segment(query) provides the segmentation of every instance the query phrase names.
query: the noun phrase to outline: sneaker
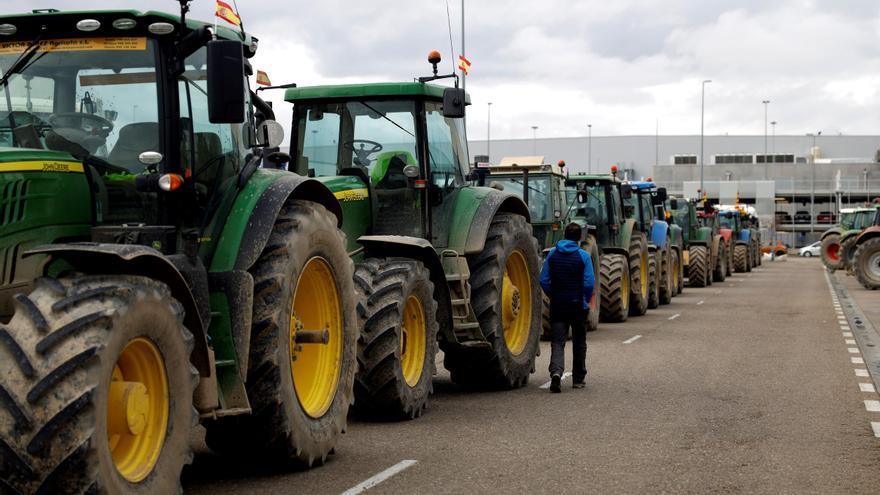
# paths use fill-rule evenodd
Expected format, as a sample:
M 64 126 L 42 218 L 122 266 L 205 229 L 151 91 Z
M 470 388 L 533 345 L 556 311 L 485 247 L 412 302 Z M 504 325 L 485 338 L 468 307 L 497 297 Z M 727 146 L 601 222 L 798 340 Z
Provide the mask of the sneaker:
M 555 393 L 561 393 L 561 375 L 555 374 L 551 376 L 550 392 Z
M 572 387 L 572 388 L 577 389 L 581 389 L 585 388 L 586 384 L 585 381 L 581 380 L 583 381 L 577 381 L 573 382 Z

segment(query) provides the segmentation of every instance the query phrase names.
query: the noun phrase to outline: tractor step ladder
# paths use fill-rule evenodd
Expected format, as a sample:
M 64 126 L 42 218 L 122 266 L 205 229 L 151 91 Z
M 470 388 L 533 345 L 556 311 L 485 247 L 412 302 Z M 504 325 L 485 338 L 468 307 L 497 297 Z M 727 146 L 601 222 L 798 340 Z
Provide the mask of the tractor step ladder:
M 454 250 L 445 250 L 440 253 L 447 283 L 450 291 L 453 328 L 459 344 L 469 347 L 479 347 L 488 346 L 470 303 L 471 289 L 469 281 L 470 273 L 466 259 Z

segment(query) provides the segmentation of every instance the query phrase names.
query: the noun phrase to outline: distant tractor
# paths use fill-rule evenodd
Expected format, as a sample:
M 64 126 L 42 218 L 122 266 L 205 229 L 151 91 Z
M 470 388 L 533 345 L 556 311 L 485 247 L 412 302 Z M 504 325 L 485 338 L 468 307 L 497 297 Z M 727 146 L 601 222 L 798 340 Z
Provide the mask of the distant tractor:
M 431 392 L 438 346 L 444 353 L 444 364 L 457 384 L 513 389 L 524 386 L 533 370 L 541 325 L 540 252 L 529 222 L 533 215 L 523 200 L 509 191 L 471 185 L 464 120 L 467 97 L 463 89 L 428 84 L 445 76 L 436 76 L 440 53 L 429 54 L 435 73 L 416 82 L 356 84 L 291 88 L 284 98 L 293 105 L 292 157 L 289 168 L 300 174 L 317 178 L 339 197 L 344 214 L 343 228 L 349 235 L 349 252 L 356 262 L 354 278 L 361 329 L 358 356 L 360 365 L 355 384 L 356 408 L 370 416 L 413 419 L 423 413 Z
M 719 217 L 721 221 L 721 229 L 727 229 L 731 234 L 731 238 L 733 246 L 733 267 L 736 272 L 751 272 L 753 265 L 755 256 L 753 246 L 752 231 L 744 224 L 743 217 L 743 212 L 735 207 L 731 207 L 719 206 Z
M 243 32 L 185 19 L 189 2 L 181 1 L 181 15 L 117 10 L 60 12 L 50 9 L 0 17 L 3 110 L 0 118 L 0 251 L 5 259 L 0 284 L 0 486 L 3 493 L 180 493 L 180 471 L 193 458 L 189 440 L 199 422 L 205 427 L 207 444 L 216 452 L 278 465 L 312 466 L 325 462 L 345 429 L 356 365 L 357 326 L 352 261 L 347 256 L 340 204 L 327 187 L 307 177 L 260 167 L 274 162 L 284 133 L 268 105 L 247 88 L 258 40 Z
M 647 237 L 639 231 L 635 220 L 624 215 L 624 199 L 632 195 L 632 190 L 616 177 L 616 169 L 612 168 L 613 174 L 586 174 L 569 176 L 568 185 L 576 190 L 577 200 L 573 220 L 589 227 L 591 233 L 596 239 L 600 262 L 597 279 L 600 290 L 599 300 L 601 320 L 607 322 L 623 322 L 631 315 L 640 315 L 645 313 L 649 296 L 648 271 L 649 256 Z
M 880 204 L 874 207 L 873 224 L 860 232 L 854 239 L 852 249 L 854 250 L 852 266 L 858 280 L 865 288 L 872 290 L 880 288 Z
M 834 271 L 847 268 L 845 262 L 844 249 L 842 248 L 841 239 L 847 240 L 849 244 L 861 230 L 872 225 L 876 208 L 841 209 L 840 223 L 824 232 L 821 237 L 821 258 L 823 263 L 829 271 Z
M 684 256 L 689 285 L 693 287 L 705 287 L 716 281 L 724 281 L 727 274 L 728 264 L 727 243 L 720 233 L 717 211 L 710 207 L 700 208 L 697 200 L 671 200 L 671 208 L 674 208 L 674 223 L 682 229 L 686 255 Z
M 662 303 L 669 303 L 669 299 L 661 297 L 661 293 L 671 294 L 672 280 L 672 272 L 669 267 L 672 265 L 669 226 L 665 219 L 656 218 L 655 204 L 662 204 L 666 199 L 666 188 L 657 188 L 656 184 L 650 181 L 641 181 L 626 183 L 632 189 L 632 196 L 625 201 L 627 216 L 635 221 L 638 228 L 649 240 L 649 296 L 647 308 L 652 309 L 657 307 Z

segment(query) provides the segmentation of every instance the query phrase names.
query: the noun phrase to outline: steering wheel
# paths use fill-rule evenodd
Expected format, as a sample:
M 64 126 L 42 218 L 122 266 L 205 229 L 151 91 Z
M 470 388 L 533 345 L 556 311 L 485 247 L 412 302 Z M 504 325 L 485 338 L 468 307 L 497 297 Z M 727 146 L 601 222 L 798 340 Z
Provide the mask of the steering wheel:
M 66 112 L 51 115 L 48 119 L 50 125 L 57 128 L 67 128 L 80 129 L 86 131 L 98 131 L 98 135 L 107 136 L 114 129 L 114 124 L 110 121 L 97 115 L 81 112 Z M 87 122 L 92 123 L 86 127 Z
M 374 141 L 363 139 L 355 139 L 351 141 L 343 142 L 343 148 L 353 152 L 356 156 L 354 160 L 355 164 L 364 167 L 368 167 L 371 161 L 369 157 L 371 154 L 379 152 L 383 149 L 383 145 Z M 372 145 L 371 149 L 365 148 L 365 145 Z M 354 144 L 360 144 L 360 148 L 355 148 Z

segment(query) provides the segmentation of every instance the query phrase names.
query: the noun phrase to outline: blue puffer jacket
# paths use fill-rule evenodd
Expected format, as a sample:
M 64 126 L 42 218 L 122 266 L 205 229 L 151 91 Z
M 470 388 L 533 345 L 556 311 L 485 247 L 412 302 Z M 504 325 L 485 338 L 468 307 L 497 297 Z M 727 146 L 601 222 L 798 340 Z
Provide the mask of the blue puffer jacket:
M 593 266 L 590 254 L 580 248 L 577 242 L 568 240 L 561 240 L 548 254 L 543 265 L 540 278 L 541 286 L 551 301 L 551 311 L 570 309 L 580 302 L 583 309 L 588 309 L 595 285 Z

